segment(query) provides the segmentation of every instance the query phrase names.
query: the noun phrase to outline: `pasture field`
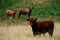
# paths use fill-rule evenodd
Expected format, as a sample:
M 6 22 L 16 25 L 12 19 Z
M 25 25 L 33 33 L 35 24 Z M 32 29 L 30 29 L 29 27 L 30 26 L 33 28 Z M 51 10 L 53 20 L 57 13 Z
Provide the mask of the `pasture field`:
M 23 24 L 25 25 L 9 25 L 11 26 L 7 25 L 0 25 L 0 40 L 60 40 L 60 23 L 55 23 L 54 28 L 53 37 L 52 38 L 48 36 L 50 35 L 48 33 L 46 33 L 45 36 L 41 35 L 33 36 L 32 31 L 32 30 L 29 24 L 28 25 L 24 23 Z
M 60 40 L 60 1 L 58 0 L 11 0 L 13 1 L 9 0 L 0 0 L 0 40 Z M 40 21 L 48 20 L 49 19 L 53 20 L 54 24 L 54 29 L 53 36 L 51 39 L 48 34 L 48 32 L 45 36 L 41 35 L 33 36 L 31 28 L 28 21 L 26 19 L 28 18 L 27 15 L 21 15 L 21 18 L 19 19 L 17 19 L 18 15 L 18 10 L 21 8 L 28 8 L 29 7 L 35 7 L 32 9 L 31 16 L 29 17 L 34 18 L 36 18 Z M 13 18 L 11 17 L 8 18 L 10 19 L 6 20 L 6 10 L 7 10 L 10 9 L 12 10 L 15 9 L 17 10 L 15 17 L 15 19 L 11 19 Z
M 21 15 L 21 19 L 17 20 L 18 14 L 19 7 L 20 8 L 24 8 L 31 7 L 35 7 L 32 9 L 31 16 L 31 17 L 36 18 L 38 18 L 40 20 L 52 19 L 54 22 L 60 22 L 60 1 L 58 0 L 11 0 L 13 1 L 9 0 L 4 0 L 6 1 L 2 0 L 2 2 L 0 1 L 1 2 L 0 6 L 1 4 L 0 8 L 0 12 L 1 10 L 0 15 L 0 23 L 14 24 L 15 22 L 15 24 L 20 23 L 26 21 L 27 17 L 27 15 Z M 15 9 L 17 10 L 15 17 L 14 21 L 11 16 L 10 19 L 6 21 L 5 18 L 6 20 L 6 10 L 7 10 L 10 9 L 12 10 Z M 19 20 L 20 20 L 20 21 L 19 22 Z

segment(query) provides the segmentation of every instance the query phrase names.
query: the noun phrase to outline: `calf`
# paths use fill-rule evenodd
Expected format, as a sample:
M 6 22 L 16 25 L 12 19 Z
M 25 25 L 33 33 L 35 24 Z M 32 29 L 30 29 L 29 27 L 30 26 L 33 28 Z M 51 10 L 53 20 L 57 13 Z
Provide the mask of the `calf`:
M 28 7 L 27 9 L 19 9 L 19 11 L 18 20 L 20 18 L 21 14 L 26 15 L 27 13 L 28 17 L 29 18 L 30 18 L 31 12 L 33 8 L 32 6 L 32 8 Z
M 16 10 L 7 10 L 6 13 L 7 13 L 6 15 L 7 19 L 9 16 L 13 16 L 11 17 L 15 18 Z
M 52 20 L 45 21 L 39 22 L 41 21 L 35 21 L 38 19 L 29 18 L 31 19 L 27 19 L 27 21 L 29 21 L 32 28 L 33 34 L 34 35 L 40 34 L 44 34 L 48 32 L 51 37 L 52 37 L 54 28 L 54 24 Z

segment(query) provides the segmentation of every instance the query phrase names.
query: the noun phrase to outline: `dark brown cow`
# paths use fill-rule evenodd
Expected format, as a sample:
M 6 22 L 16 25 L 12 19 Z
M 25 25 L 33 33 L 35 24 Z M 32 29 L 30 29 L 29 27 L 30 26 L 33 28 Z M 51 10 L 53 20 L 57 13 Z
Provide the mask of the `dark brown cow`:
M 44 34 L 48 32 L 51 37 L 52 37 L 54 28 L 54 24 L 52 20 L 45 21 L 39 22 L 41 21 L 35 21 L 38 19 L 29 18 L 31 19 L 27 19 L 27 21 L 29 21 L 32 28 L 33 34 L 34 35 L 40 34 Z
M 31 12 L 33 8 L 32 6 L 32 8 L 28 7 L 27 9 L 19 9 L 19 11 L 18 20 L 20 18 L 21 14 L 24 15 L 28 15 L 28 18 L 30 18 Z
M 7 19 L 9 16 L 13 16 L 11 17 L 15 18 L 16 10 L 8 10 L 6 11 L 7 15 L 6 13 Z

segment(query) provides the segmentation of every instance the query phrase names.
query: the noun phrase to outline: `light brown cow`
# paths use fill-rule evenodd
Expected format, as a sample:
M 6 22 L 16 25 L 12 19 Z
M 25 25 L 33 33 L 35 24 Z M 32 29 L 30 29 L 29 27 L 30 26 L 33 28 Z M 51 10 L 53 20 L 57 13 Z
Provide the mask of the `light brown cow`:
M 6 15 L 7 19 L 9 16 L 13 16 L 11 17 L 15 18 L 16 10 L 7 10 L 6 13 L 7 13 Z

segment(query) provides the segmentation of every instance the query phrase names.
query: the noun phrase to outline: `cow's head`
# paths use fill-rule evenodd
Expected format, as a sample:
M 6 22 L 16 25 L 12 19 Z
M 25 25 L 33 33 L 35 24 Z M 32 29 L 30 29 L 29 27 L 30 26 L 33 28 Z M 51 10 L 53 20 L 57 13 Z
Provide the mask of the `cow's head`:
M 12 10 L 15 12 L 18 10 L 16 9 Z
M 31 10 L 35 7 L 28 7 L 29 11 L 33 11 Z
M 38 19 L 30 18 L 26 20 L 30 22 L 30 25 L 32 25 L 37 22 L 35 21 Z
M 15 12 L 18 10 L 14 9 Z

